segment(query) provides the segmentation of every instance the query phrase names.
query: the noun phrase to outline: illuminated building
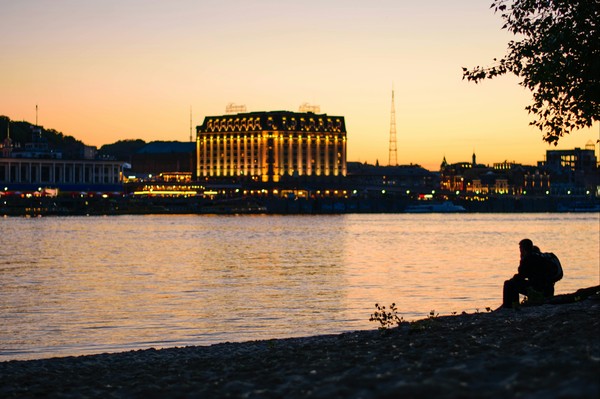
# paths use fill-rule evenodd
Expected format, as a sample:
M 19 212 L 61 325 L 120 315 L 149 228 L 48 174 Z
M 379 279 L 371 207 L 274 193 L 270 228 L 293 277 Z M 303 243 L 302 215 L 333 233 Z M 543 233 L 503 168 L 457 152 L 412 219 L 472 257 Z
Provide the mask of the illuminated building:
M 196 148 L 196 174 L 199 179 L 224 178 L 234 178 L 242 181 L 277 182 L 292 178 L 321 179 L 331 179 L 346 176 L 346 130 L 344 117 L 307 112 L 273 111 L 271 112 L 255 112 L 206 117 L 202 125 L 197 127 Z

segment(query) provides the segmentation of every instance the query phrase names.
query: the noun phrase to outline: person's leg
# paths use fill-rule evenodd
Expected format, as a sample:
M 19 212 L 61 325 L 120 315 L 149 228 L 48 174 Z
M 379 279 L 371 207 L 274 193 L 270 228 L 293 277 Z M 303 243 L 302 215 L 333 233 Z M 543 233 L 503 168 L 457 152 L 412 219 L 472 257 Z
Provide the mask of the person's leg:
M 503 289 L 503 303 L 502 307 L 509 308 L 513 308 L 519 306 L 519 294 L 527 294 L 529 284 L 521 278 L 517 277 L 513 277 L 512 279 L 505 281 Z
M 552 298 L 554 295 L 554 285 L 550 285 L 552 286 L 548 286 L 544 291 L 544 295 L 546 298 L 547 299 Z
M 502 308 L 512 308 L 519 304 L 519 291 L 518 284 L 517 280 L 513 278 L 504 282 L 503 293 L 503 301 Z

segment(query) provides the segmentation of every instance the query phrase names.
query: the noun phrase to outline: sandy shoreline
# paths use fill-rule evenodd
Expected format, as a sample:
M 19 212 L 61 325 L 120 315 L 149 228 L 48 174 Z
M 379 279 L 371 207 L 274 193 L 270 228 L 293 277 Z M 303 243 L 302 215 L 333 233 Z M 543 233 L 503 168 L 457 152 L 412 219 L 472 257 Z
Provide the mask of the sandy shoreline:
M 466 314 L 425 319 L 386 331 L 372 330 L 333 335 L 157 350 L 144 350 L 110 354 L 25 361 L 0 362 L 0 398 L 43 397 L 161 398 L 170 397 L 301 398 L 379 398 L 383 397 L 454 398 L 461 397 L 600 398 L 600 300 L 588 298 L 574 303 L 553 304 L 487 313 Z

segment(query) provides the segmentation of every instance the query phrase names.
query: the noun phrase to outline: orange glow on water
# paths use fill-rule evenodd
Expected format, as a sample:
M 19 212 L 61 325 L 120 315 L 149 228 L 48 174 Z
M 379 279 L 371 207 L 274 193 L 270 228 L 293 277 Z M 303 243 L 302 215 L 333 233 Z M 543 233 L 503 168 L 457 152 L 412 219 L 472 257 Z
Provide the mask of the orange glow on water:
M 502 282 L 514 274 L 518 263 L 518 240 L 529 237 L 545 251 L 557 252 L 565 269 L 565 277 L 556 287 L 559 294 L 598 284 L 599 245 L 598 214 L 585 214 L 512 214 L 277 216 L 155 216 L 12 218 L 0 219 L 0 248 L 5 248 L 0 263 L 0 308 L 5 320 L 0 334 L 0 360 L 175 346 L 332 333 L 378 327 L 368 320 L 376 302 L 387 306 L 395 301 L 401 315 L 408 320 L 426 317 L 432 309 L 439 313 L 484 311 L 500 304 Z

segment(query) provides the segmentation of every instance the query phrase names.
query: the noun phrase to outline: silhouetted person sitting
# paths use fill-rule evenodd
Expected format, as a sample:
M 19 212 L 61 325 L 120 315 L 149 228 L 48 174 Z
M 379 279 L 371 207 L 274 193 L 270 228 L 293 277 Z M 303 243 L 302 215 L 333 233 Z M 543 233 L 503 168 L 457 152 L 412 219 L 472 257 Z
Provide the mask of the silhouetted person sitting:
M 547 265 L 540 252 L 539 248 L 535 247 L 530 239 L 524 239 L 519 242 L 520 254 L 520 262 L 517 273 L 511 279 L 504 282 L 503 295 L 503 308 L 512 308 L 519 305 L 519 294 L 527 295 L 531 300 L 533 296 L 538 299 L 551 298 L 554 294 L 554 281 L 548 270 Z

